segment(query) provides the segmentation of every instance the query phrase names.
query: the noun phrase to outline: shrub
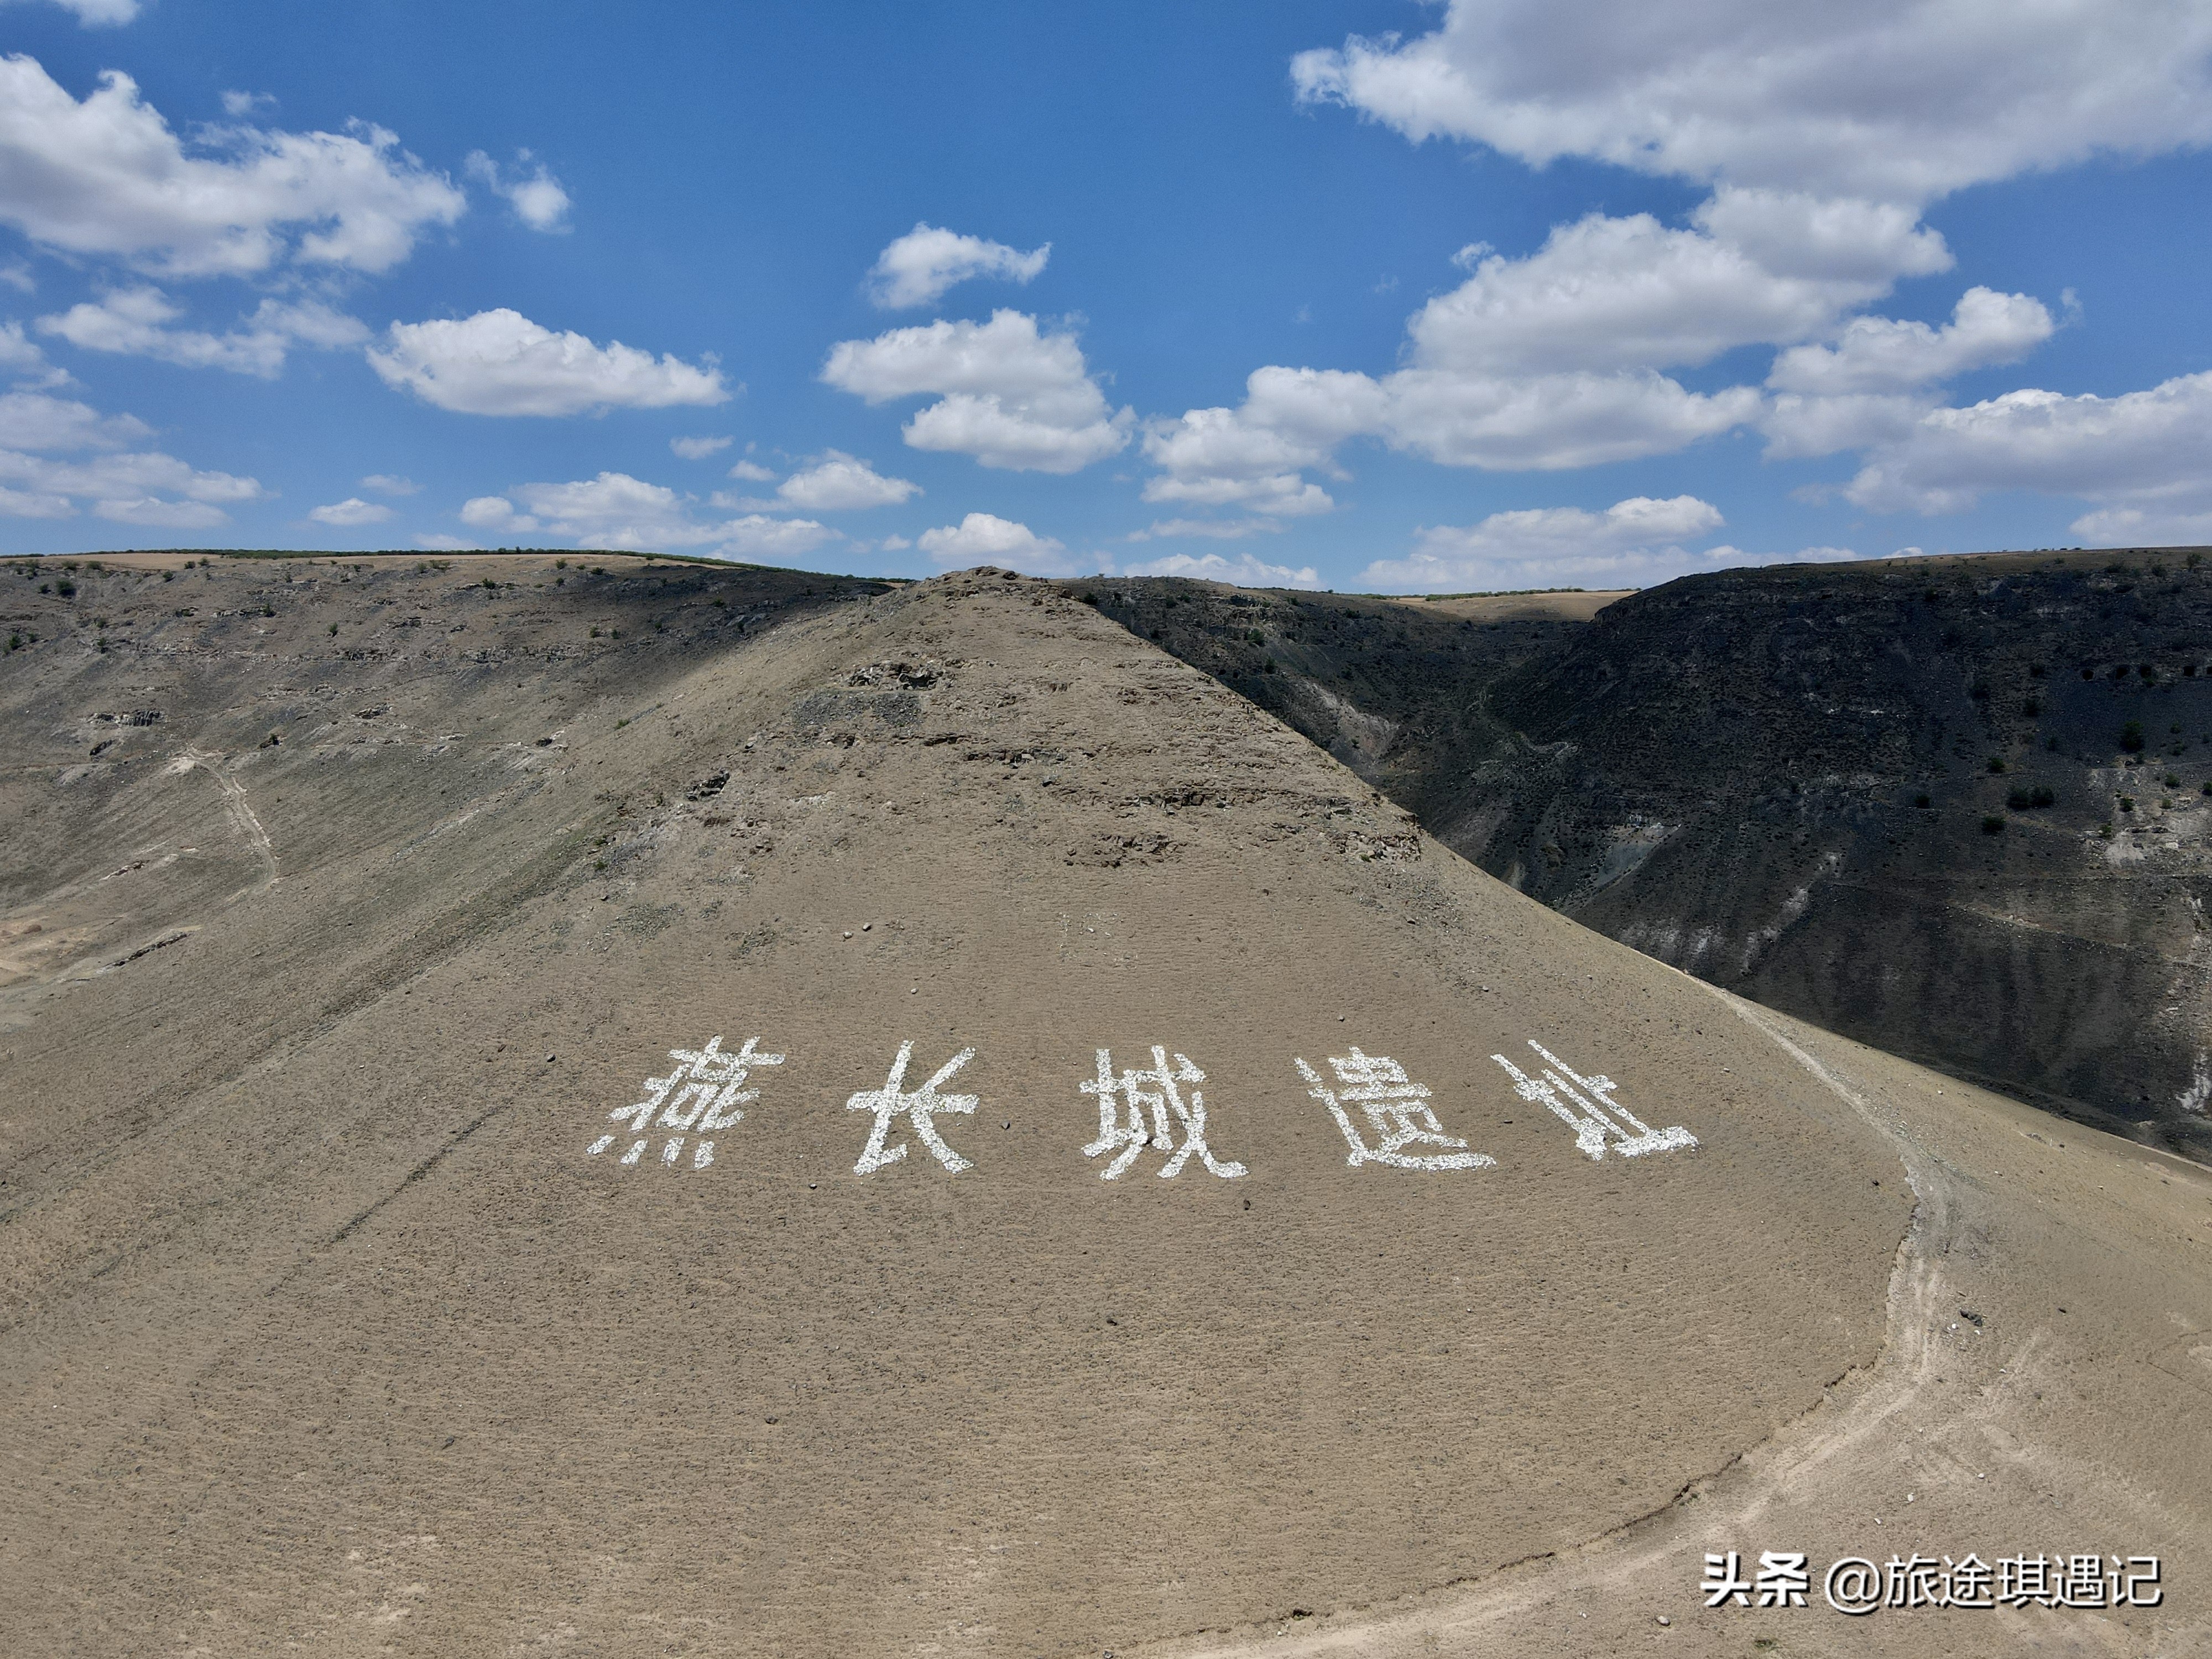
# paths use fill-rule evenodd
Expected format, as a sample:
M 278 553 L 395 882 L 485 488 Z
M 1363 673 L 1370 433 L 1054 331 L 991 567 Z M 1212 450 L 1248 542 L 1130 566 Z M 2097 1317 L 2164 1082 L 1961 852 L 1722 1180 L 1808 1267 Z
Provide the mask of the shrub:
M 2095 674 L 2094 667 L 2083 667 L 2081 672 L 2081 678 L 2085 680 L 2094 680 Z
M 327 633 L 333 637 L 339 632 L 338 624 L 332 623 L 328 625 Z
M 276 614 L 272 605 L 264 601 L 261 614 L 267 617 L 273 617 Z
M 2039 715 L 2042 711 L 2042 704 L 2039 699 L 2032 696 L 2023 700 L 2022 711 L 2024 715 L 2033 718 Z
M 1916 808 L 1926 810 L 1932 807 L 1932 798 L 1925 792 L 1915 794 L 1913 804 Z
M 2118 809 L 2122 813 L 2131 814 L 2135 809 L 2136 803 L 2133 796 L 2119 796 L 2118 802 Z
M 21 634 L 11 633 L 7 640 L 6 651 L 12 653 L 21 648 L 24 642 Z M 2208 783 L 2207 793 L 2212 794 L 2212 783 Z
M 2140 752 L 2145 746 L 2145 739 L 2140 720 L 2130 720 L 2124 724 L 2119 740 L 2120 749 L 2130 753 Z
M 1980 829 L 1984 835 L 1996 835 L 2003 833 L 2006 827 L 2006 821 L 2002 815 L 1986 815 L 1981 819 Z
M 2170 788 L 2175 788 L 2179 787 L 2179 780 L 2178 776 L 2171 772 L 2164 775 L 2162 781 L 2164 787 Z
M 1987 770 L 1992 775 L 2003 775 L 2007 770 L 2007 764 L 2001 757 L 1990 757 L 1987 762 Z
M 1261 630 L 1255 629 L 1246 630 L 1245 637 L 1248 642 L 1256 646 L 1264 644 L 1264 635 Z
M 495 578 L 488 576 L 483 579 L 480 585 L 486 590 L 496 590 L 498 584 Z
M 2154 684 L 2158 677 L 2158 670 L 2154 665 L 2144 664 L 2138 667 L 2137 672 L 2146 684 Z
M 2015 787 L 2008 793 L 2007 807 L 2015 811 L 2052 805 L 2055 800 L 2055 794 L 2048 787 L 2038 786 L 2033 788 Z
M 58 596 L 65 599 L 74 597 L 76 592 L 75 583 L 64 578 L 58 580 L 54 585 L 54 590 Z
M 1099 602 L 1098 598 L 1095 592 L 1086 591 L 1080 595 L 1081 602 L 1096 607 Z

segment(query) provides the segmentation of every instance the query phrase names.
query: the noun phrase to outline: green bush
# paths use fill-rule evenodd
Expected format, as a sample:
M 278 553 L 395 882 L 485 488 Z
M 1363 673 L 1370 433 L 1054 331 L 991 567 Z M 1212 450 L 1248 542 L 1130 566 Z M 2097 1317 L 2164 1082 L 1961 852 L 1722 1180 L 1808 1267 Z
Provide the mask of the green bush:
M 2176 788 L 2180 787 L 2180 781 L 2177 775 L 2172 773 L 2168 773 L 2164 775 L 2162 781 L 2165 787 L 2170 788 Z
M 2119 740 L 2119 747 L 2124 751 L 2131 753 L 2140 752 L 2145 746 L 2145 738 L 2140 720 L 2130 720 L 2124 723 Z
M 2000 815 L 1985 815 L 1981 820 L 1981 831 L 1987 836 L 2002 834 L 2006 827 L 2006 820 Z
M 1916 808 L 1925 810 L 1932 807 L 1932 800 L 1930 795 L 1923 792 L 1916 794 L 1913 804 Z
M 1992 775 L 2003 775 L 2007 770 L 2007 764 L 2001 757 L 1990 757 L 1987 762 L 1987 770 Z
M 2119 797 L 2118 801 L 2118 810 L 2124 814 L 2132 814 L 2135 810 L 2136 803 L 2134 797 L 2123 795 Z

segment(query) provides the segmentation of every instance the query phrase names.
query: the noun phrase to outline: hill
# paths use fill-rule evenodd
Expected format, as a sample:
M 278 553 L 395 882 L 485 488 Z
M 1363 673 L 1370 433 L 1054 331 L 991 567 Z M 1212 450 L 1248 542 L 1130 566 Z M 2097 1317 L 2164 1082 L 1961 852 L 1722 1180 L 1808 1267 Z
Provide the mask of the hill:
M 1152 582 L 1103 584 L 1106 611 L 1277 713 L 1416 812 L 1426 830 L 1492 873 L 1604 933 L 1769 1006 L 2104 1127 L 2202 1158 L 2212 1155 L 2212 964 L 2203 912 L 2212 885 L 2212 567 L 2188 549 L 2130 553 L 2010 555 L 1716 572 L 1617 600 L 1582 623 L 1542 595 L 1520 599 L 1517 620 L 1454 614 L 1454 604 L 1235 592 Z
M 2175 1654 L 2205 1637 L 2208 1287 L 2204 1172 L 1795 1026 L 1598 936 L 1480 872 L 1289 727 L 1048 585 L 981 570 L 897 589 L 780 573 L 519 557 L 81 570 L 7 665 L 1 1158 L 1 1599 L 13 1640 L 35 1653 L 1030 1653 L 1261 1648 L 1286 1628 L 1375 1652 L 1424 1652 L 1479 1627 L 1498 1651 L 1737 1650 L 1777 1630 L 1803 1650 L 1930 1651 L 1923 1617 L 1701 1607 L 1704 1550 L 2162 1553 L 2162 1609 L 1924 1613 L 1944 1642 L 2125 1628 Z

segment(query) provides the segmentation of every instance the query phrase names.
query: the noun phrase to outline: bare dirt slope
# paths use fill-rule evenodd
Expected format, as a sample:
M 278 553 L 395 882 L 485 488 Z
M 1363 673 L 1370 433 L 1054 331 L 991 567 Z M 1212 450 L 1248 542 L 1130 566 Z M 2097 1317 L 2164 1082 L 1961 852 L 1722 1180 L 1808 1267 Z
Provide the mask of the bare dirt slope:
M 2205 1633 L 2203 1467 L 2206 1183 L 2193 1168 L 2089 1136 L 2045 1153 L 1979 1099 L 1954 1116 L 1923 1073 L 1796 1032 L 1787 1047 L 1696 981 L 1592 934 L 1477 872 L 1278 721 L 1044 584 L 975 572 L 896 591 L 761 572 L 572 571 L 524 561 L 114 574 L 105 653 L 80 630 L 9 660 L 3 863 L 12 980 L 0 989 L 0 1618 L 34 1653 L 1117 1653 L 1152 1639 L 1249 1645 L 1314 1623 L 1377 1644 L 1366 1608 L 1437 1613 L 1607 1537 L 1672 1540 L 1606 1593 L 1620 1638 L 1737 1652 L 1751 1627 L 1643 1626 L 1644 1585 L 1683 1606 L 1704 1537 L 1665 1533 L 1685 1492 L 1818 1492 L 1792 1439 L 1887 1387 L 1933 1426 L 1927 1240 L 1973 1260 L 1983 1345 L 2052 1396 L 2000 1419 L 2011 1451 L 1926 1537 L 2040 1546 L 2037 1492 L 2059 1494 L 2081 1547 L 2172 1556 L 2170 1605 L 2134 1627 L 2177 1654 Z M 1390 1057 L 1480 1168 L 1363 1166 L 1296 1062 L 1330 1085 L 1358 1055 Z M 1544 1074 L 1532 1042 L 1694 1146 L 1594 1158 L 1490 1056 Z M 1157 1044 L 1210 1150 L 1107 1144 L 1089 1080 L 1151 1068 Z M 641 1101 L 714 1039 L 757 1045 L 748 1100 L 665 1096 L 645 1133 L 609 1115 Z M 941 1068 L 942 1113 L 887 1115 L 872 1170 L 870 1102 L 910 1042 L 905 1103 Z M 2048 1312 L 2053 1278 L 2103 1293 L 2095 1315 Z M 1820 1523 L 1864 1553 L 1888 1541 L 1830 1505 Z M 1504 1651 L 1563 1651 L 1549 1626 L 1522 1622 Z M 1389 1127 L 1340 1102 L 1370 1151 Z

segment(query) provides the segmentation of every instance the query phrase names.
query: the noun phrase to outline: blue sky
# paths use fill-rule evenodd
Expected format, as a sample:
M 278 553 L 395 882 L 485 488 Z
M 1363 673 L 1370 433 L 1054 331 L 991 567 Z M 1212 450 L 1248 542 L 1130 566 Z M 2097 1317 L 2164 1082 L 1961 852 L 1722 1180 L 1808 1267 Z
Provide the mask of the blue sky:
M 0 551 L 76 552 L 143 546 L 656 548 L 867 573 L 911 574 L 987 562 L 1050 572 L 1149 571 L 1396 591 L 1645 584 L 1727 563 L 2019 546 L 2212 542 L 2212 328 L 2205 298 L 2212 6 L 1899 0 L 1809 9 L 1730 0 L 1157 6 L 374 4 L 341 8 L 177 0 L 0 0 Z

